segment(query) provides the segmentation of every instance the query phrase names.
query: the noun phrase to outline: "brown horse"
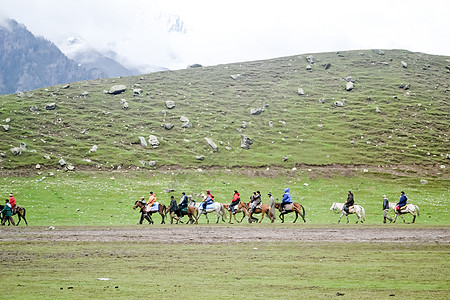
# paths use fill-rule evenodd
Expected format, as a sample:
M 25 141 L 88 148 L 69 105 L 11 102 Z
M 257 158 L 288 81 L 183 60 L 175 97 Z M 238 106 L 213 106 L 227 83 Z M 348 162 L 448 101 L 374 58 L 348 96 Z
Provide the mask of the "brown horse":
M 28 226 L 28 224 L 25 216 L 26 214 L 26 209 L 22 207 L 18 206 L 16 206 L 13 210 L 12 216 L 17 215 L 19 219 L 18 223 L 15 225 L 18 226 L 22 219 L 23 219 L 27 226 Z M 0 205 L 0 212 L 4 207 L 4 205 Z M 0 218 L 0 222 L 3 221 L 3 214 Z M 8 225 L 10 225 L 9 223 Z
M 170 213 L 170 207 L 169 205 L 166 209 L 166 214 L 169 213 L 170 219 L 170 224 L 174 224 L 173 223 L 174 218 L 176 220 L 176 224 L 181 223 L 185 223 L 180 219 L 183 217 L 187 215 L 189 219 L 187 223 L 189 224 L 193 224 L 195 222 L 196 214 L 196 210 L 194 206 L 188 206 L 186 210 L 181 211 L 181 216 L 179 216 L 175 213 L 174 212 Z
M 275 208 L 279 210 L 280 212 L 280 216 L 279 216 L 283 224 L 284 222 L 284 214 L 295 212 L 296 216 L 294 221 L 292 222 L 295 223 L 298 218 L 298 216 L 299 214 L 302 218 L 304 222 L 306 222 L 305 217 L 305 210 L 303 206 L 301 204 L 297 203 L 293 203 L 292 210 L 287 210 L 283 212 L 281 208 L 281 203 L 275 203 Z
M 146 202 L 144 201 L 138 201 L 140 200 L 136 201 L 133 207 L 134 210 L 138 207 L 140 208 L 141 216 L 140 220 L 138 223 L 138 225 L 142 224 L 144 219 L 146 219 L 150 224 L 154 224 L 154 222 L 151 217 L 152 214 L 157 212 L 161 215 L 162 219 L 161 224 L 165 224 L 165 220 L 164 222 L 166 211 L 166 206 L 163 204 L 159 203 L 158 210 L 159 211 L 150 212 L 146 212 Z
M 236 213 L 242 212 L 242 217 L 240 221 L 239 222 L 236 218 L 236 214 L 233 215 L 231 210 L 229 210 L 230 215 L 230 219 L 229 223 L 232 224 L 232 216 L 234 216 L 235 221 L 239 223 L 241 223 L 247 213 L 247 203 L 243 202 L 239 202 L 237 207 L 235 210 Z M 227 211 L 229 208 L 229 204 L 223 204 L 224 207 Z
M 260 214 L 261 212 L 262 216 L 261 219 L 259 221 L 260 224 L 264 218 L 265 214 L 271 221 L 272 224 L 275 220 L 275 218 L 274 218 L 270 208 L 269 205 L 262 203 L 260 209 L 259 207 L 254 209 L 251 213 L 250 211 L 247 203 L 246 208 L 246 214 L 248 215 L 249 219 L 249 223 L 252 223 L 253 221 L 258 222 L 258 219 L 254 217 L 253 218 L 253 214 Z

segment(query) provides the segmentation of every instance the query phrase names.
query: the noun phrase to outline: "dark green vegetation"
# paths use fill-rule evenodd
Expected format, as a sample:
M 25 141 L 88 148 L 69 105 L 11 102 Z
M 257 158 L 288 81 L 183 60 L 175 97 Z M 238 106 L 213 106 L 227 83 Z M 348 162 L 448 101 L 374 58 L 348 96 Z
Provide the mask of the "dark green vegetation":
M 2 297 L 9 299 L 90 299 L 133 298 L 172 299 L 176 298 L 191 299 L 246 299 L 250 298 L 273 299 L 327 299 L 336 297 L 337 293 L 344 294 L 344 299 L 448 299 L 450 288 L 448 281 L 450 266 L 448 245 L 420 245 L 404 243 L 371 244 L 365 243 L 298 243 L 294 242 L 215 244 L 161 244 L 142 241 L 138 242 L 82 242 L 55 242 L 51 243 L 31 242 L 2 243 L 0 281 L 8 283 L 8 288 L 2 290 Z M 97 278 L 110 278 L 103 282 Z
M 72 83 L 68 89 L 58 86 L 28 92 L 23 98 L 13 95 L 0 96 L 0 121 L 10 118 L 10 130 L 0 134 L 0 152 L 4 153 L 0 166 L 7 169 L 34 165 L 57 166 L 60 158 L 77 167 L 88 166 L 92 168 L 142 167 L 142 162 L 157 161 L 156 167 L 177 165 L 184 167 L 211 166 L 275 166 L 291 167 L 301 164 L 367 164 L 371 165 L 400 164 L 439 165 L 445 163 L 449 147 L 449 90 L 450 74 L 446 67 L 449 57 L 436 56 L 399 50 L 386 51 L 384 56 L 368 50 L 315 54 L 311 72 L 306 69 L 306 55 L 209 67 L 154 73 L 141 77 L 129 77 Z M 156 149 L 139 145 L 139 135 L 147 139 L 150 134 L 156 135 L 162 144 Z M 255 142 L 250 150 L 241 149 L 238 128 Z M 125 93 L 117 95 L 103 94 L 115 84 L 124 84 L 128 88 Z M 20 142 L 25 142 L 29 148 L 19 156 L 13 156 L 9 148 L 19 146 Z M 219 147 L 219 152 L 212 152 L 203 137 L 210 137 Z M 181 128 L 180 116 L 189 118 L 193 128 Z M 355 79 L 354 89 L 346 92 L 347 75 Z M 250 115 L 250 109 L 265 106 L 265 111 L 256 116 Z M 57 104 L 56 110 L 46 111 L 43 106 L 51 101 Z M 175 100 L 176 107 L 170 110 L 165 107 L 166 100 Z M 176 126 L 169 131 L 160 126 L 166 123 L 172 123 Z M 129 109 L 125 111 L 119 99 L 125 99 L 129 104 Z M 144 89 L 140 95 L 133 96 L 133 87 Z M 333 102 L 344 101 L 344 107 L 334 107 Z M 88 153 L 93 145 L 98 145 L 98 152 Z M 196 155 L 205 155 L 205 161 L 195 160 Z M 36 112 L 29 111 L 33 105 L 41 109 Z M 298 88 L 303 88 L 305 95 L 298 95 Z M 242 74 L 236 81 L 229 76 Z M 401 60 L 408 64 L 407 68 L 402 67 Z M 332 64 L 328 70 L 323 66 L 328 63 Z M 240 128 L 245 120 L 247 128 Z M 288 156 L 287 162 L 282 161 L 283 156 Z M 81 97 L 86 90 L 89 94 Z

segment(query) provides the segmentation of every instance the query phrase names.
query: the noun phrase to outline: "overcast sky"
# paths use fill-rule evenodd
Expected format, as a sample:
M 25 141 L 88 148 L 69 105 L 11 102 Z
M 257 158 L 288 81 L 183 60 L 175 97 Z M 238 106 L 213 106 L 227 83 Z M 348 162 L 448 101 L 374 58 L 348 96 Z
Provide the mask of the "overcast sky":
M 208 65 L 272 58 L 307 53 L 362 49 L 401 49 L 432 54 L 450 55 L 450 0 L 407 1 L 399 0 L 356 1 L 316 0 L 312 1 L 258 0 L 197 1 L 193 0 L 43 0 L 0 0 L 0 18 L 12 18 L 23 24 L 36 35 L 42 36 L 60 45 L 62 41 L 71 36 L 81 37 L 88 44 L 102 51 L 115 51 L 122 57 L 121 62 L 129 66 L 152 64 L 174 69 L 183 68 L 190 64 L 197 63 Z M 168 15 L 179 16 L 188 30 L 185 34 L 167 32 L 166 20 Z

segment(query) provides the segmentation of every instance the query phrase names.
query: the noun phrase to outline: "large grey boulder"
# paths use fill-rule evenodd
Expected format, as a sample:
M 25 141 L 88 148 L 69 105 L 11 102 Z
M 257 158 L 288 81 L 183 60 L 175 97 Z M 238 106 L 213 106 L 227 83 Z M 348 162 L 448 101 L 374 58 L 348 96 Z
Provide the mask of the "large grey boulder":
M 67 165 L 66 161 L 62 158 L 59 160 L 59 164 L 62 166 L 63 166 Z
M 138 88 L 134 89 L 133 90 L 133 95 L 136 96 L 140 95 L 143 91 L 142 89 Z
M 142 136 L 139 136 L 139 141 L 141 145 L 141 146 L 146 147 L 148 146 L 146 139 Z
M 212 140 L 212 139 L 205 137 L 205 140 L 208 144 L 213 150 L 213 151 L 217 152 L 218 151 L 218 147 Z
M 49 103 L 44 106 L 46 110 L 52 110 L 56 109 L 56 105 L 57 107 L 56 103 Z
M 344 105 L 345 104 L 341 101 L 336 101 L 332 104 L 336 107 L 343 107 Z
M 244 149 L 250 149 L 252 144 L 253 144 L 253 140 L 250 138 L 244 135 L 241 135 L 241 143 L 240 147 Z
M 120 94 L 126 91 L 126 86 L 124 85 L 115 85 L 106 93 L 111 94 L 117 95 L 115 94 Z
M 11 151 L 14 156 L 17 156 L 21 154 L 22 153 L 22 149 L 18 147 L 13 147 L 15 148 L 11 148 Z
M 352 76 L 348 76 L 344 79 L 348 82 L 350 82 L 354 83 L 355 81 L 355 80 Z
M 258 115 L 262 113 L 262 111 L 263 113 L 265 109 L 262 107 L 258 108 L 254 108 L 250 110 L 250 114 L 253 115 Z
M 10 126 L 6 124 L 7 125 L 2 125 L 3 129 L 5 132 L 9 131 Z
M 306 57 L 306 61 L 310 64 L 314 64 L 315 62 L 314 61 L 314 57 L 311 55 L 310 55 Z
M 298 91 L 298 95 L 304 95 L 305 93 L 302 87 L 301 89 L 299 86 Z
M 235 75 L 230 75 L 230 76 L 233 80 L 237 80 L 243 75 L 241 74 L 233 74 Z
M 160 143 L 158 139 L 155 135 L 149 135 L 149 137 L 148 144 L 154 148 L 157 148 L 158 147 Z
M 169 109 L 173 109 L 175 106 L 175 102 L 171 100 L 167 100 L 169 101 L 166 101 L 166 107 Z
M 185 123 L 189 123 L 189 119 L 187 117 L 183 116 L 181 116 L 180 119 L 181 122 Z
M 379 49 L 373 49 L 372 51 L 377 54 L 380 55 L 384 55 L 384 51 L 383 51 Z
M 169 130 L 173 129 L 174 125 L 170 123 L 165 123 L 167 124 L 163 124 L 164 129 Z
M 346 90 L 348 91 L 351 91 L 354 87 L 354 86 L 353 82 L 349 81 L 351 82 L 347 82 L 346 86 Z
M 403 68 L 407 68 L 407 63 L 405 61 L 401 61 L 401 64 Z

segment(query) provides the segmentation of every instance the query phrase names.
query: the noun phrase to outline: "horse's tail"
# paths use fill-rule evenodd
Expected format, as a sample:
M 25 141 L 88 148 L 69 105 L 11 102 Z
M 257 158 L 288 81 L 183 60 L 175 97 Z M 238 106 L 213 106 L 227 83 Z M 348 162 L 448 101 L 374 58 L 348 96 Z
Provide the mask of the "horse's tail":
M 420 215 L 419 208 L 416 204 L 415 207 L 417 211 L 417 216 L 419 216 Z
M 361 206 L 360 205 L 361 209 L 361 220 L 365 221 L 365 209 Z

